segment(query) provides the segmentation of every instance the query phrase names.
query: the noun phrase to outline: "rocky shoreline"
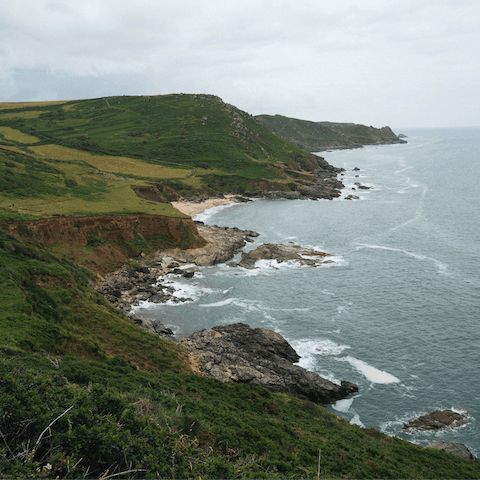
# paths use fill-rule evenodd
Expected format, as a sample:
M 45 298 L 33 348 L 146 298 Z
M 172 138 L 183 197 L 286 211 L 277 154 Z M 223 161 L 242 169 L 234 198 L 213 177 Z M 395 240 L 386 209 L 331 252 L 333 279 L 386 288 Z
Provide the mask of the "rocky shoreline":
M 321 404 L 329 404 L 358 392 L 358 386 L 349 382 L 342 381 L 340 386 L 295 364 L 301 358 L 282 336 L 271 330 L 259 328 L 253 329 L 242 323 L 197 330 L 190 336 L 179 341 L 180 345 L 185 346 L 189 353 L 201 361 L 197 362 L 201 374 L 221 381 L 225 383 L 235 382 L 264 387 L 275 392 L 286 393 Z
M 319 404 L 328 405 L 358 392 L 358 385 L 344 381 L 337 385 L 295 364 L 300 358 L 291 346 L 276 332 L 259 328 L 253 329 L 244 324 L 225 325 L 196 331 L 190 336 L 179 340 L 174 337 L 174 332 L 159 322 L 131 313 L 131 307 L 145 300 L 156 303 L 179 302 L 190 300 L 176 297 L 174 291 L 164 279 L 173 275 L 194 278 L 197 267 L 229 262 L 249 242 L 260 235 L 255 232 L 226 227 L 208 226 L 200 222 L 195 222 L 201 236 L 208 242 L 205 247 L 188 250 L 175 249 L 160 251 L 148 256 L 140 255 L 134 264 L 127 265 L 96 286 L 96 290 L 140 327 L 184 346 L 190 355 L 190 363 L 197 374 L 226 382 L 236 382 L 260 386 L 275 392 L 287 393 Z M 242 252 L 240 261 L 227 263 L 230 267 L 252 269 L 257 261 L 263 259 L 275 260 L 279 263 L 293 261 L 312 267 L 330 262 L 328 254 L 303 248 L 297 245 L 264 244 L 248 252 Z M 467 416 L 448 411 L 430 413 L 403 426 L 402 431 L 410 433 L 414 430 L 424 431 L 458 427 L 470 421 Z M 465 445 L 439 440 L 426 447 L 440 449 L 470 459 L 474 457 Z
M 196 331 L 190 336 L 179 340 L 174 338 L 174 332 L 159 322 L 131 313 L 131 308 L 146 300 L 153 303 L 182 302 L 190 299 L 177 297 L 174 290 L 168 283 L 168 278 L 174 275 L 190 278 L 194 277 L 198 267 L 225 263 L 233 258 L 248 243 L 260 234 L 255 232 L 226 227 L 208 226 L 200 222 L 196 222 L 199 233 L 209 243 L 204 247 L 187 250 L 174 249 L 155 252 L 149 256 L 140 256 L 134 265 L 127 265 L 110 275 L 95 287 L 111 304 L 120 309 L 139 327 L 185 346 L 191 357 L 191 362 L 198 374 L 227 382 L 237 382 L 263 386 L 271 391 L 287 393 L 322 404 L 328 404 L 356 393 L 359 387 L 346 381 L 337 385 L 295 364 L 301 358 L 279 333 L 263 329 L 252 329 L 246 324 L 227 325 Z M 294 245 L 264 244 L 249 252 L 243 252 L 239 262 L 229 262 L 228 267 L 253 269 L 258 259 L 274 260 L 278 263 L 295 262 L 300 265 L 315 267 L 331 262 L 328 254 Z

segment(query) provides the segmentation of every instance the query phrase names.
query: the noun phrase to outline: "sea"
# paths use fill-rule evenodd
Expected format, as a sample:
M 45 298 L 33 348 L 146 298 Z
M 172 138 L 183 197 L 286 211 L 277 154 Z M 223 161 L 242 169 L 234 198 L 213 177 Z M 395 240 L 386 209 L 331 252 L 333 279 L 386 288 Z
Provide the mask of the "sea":
M 187 336 L 197 329 L 239 322 L 276 331 L 285 337 L 301 357 L 299 365 L 337 383 L 344 380 L 358 384 L 359 394 L 329 406 L 329 410 L 364 428 L 373 428 L 423 446 L 438 440 L 464 443 L 476 457 L 480 455 L 480 128 L 445 128 L 441 129 L 404 129 L 407 143 L 318 153 L 333 165 L 344 168 L 342 197 L 334 200 L 261 200 L 212 208 L 194 218 L 205 223 L 257 231 L 261 235 L 244 249 L 253 249 L 263 243 L 292 243 L 328 253 L 330 262 L 316 268 L 261 260 L 253 271 L 221 265 L 202 268 L 193 278 L 171 277 L 170 284 L 186 302 L 161 305 L 144 302 L 134 310 L 172 328 L 178 337 Z M 451 409 L 470 416 L 468 425 L 437 433 L 403 432 L 400 428 L 412 419 L 438 409 Z M 358 200 L 344 200 L 349 195 L 359 196 Z M 357 183 L 372 188 L 359 189 Z

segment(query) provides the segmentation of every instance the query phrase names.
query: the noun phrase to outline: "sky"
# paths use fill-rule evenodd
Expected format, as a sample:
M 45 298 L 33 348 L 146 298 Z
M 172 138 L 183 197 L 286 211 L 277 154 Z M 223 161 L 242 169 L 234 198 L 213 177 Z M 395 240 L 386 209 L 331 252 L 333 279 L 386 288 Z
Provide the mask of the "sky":
M 121 95 L 155 95 L 175 93 L 196 93 L 213 94 L 251 114 L 277 114 L 313 121 L 353 122 L 378 127 L 388 125 L 394 128 L 480 126 L 480 0 L 241 0 L 2 0 L 0 19 L 0 102 L 85 99 Z

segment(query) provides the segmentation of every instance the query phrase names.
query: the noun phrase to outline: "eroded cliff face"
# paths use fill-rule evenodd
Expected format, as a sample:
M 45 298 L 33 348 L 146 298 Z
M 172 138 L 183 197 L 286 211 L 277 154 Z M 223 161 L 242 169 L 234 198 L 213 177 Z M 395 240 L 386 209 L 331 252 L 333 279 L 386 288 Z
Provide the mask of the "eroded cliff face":
M 66 257 L 90 269 L 95 273 L 105 273 L 113 270 L 128 259 L 157 250 L 174 247 L 183 249 L 202 246 L 206 243 L 199 233 L 196 224 L 189 218 L 177 218 L 146 214 L 112 215 L 81 217 L 55 217 L 32 221 L 0 222 L 1 229 L 25 242 L 44 248 Z

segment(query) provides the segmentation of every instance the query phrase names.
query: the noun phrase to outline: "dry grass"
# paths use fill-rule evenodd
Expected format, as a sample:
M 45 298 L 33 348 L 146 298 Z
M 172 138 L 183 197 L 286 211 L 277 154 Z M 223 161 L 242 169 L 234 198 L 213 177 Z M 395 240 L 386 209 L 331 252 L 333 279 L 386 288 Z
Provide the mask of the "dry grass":
M 109 156 L 93 155 L 86 152 L 56 145 L 43 145 L 31 148 L 36 154 L 44 157 L 62 160 L 82 160 L 98 169 L 102 171 L 127 175 L 131 175 L 142 176 L 152 178 L 173 178 L 184 177 L 186 173 L 185 169 L 165 167 L 150 164 L 136 159 L 125 157 Z
M 161 215 L 173 217 L 181 217 L 185 216 L 177 210 L 170 204 L 166 204 L 146 201 L 138 197 L 132 189 L 129 182 L 124 181 L 112 181 L 109 186 L 109 191 L 102 200 L 101 202 L 92 202 L 70 196 L 64 196 L 59 198 L 51 199 L 27 198 L 15 200 L 15 210 L 19 213 L 33 215 L 44 215 L 49 216 L 53 214 L 68 215 L 75 214 L 79 215 L 94 214 L 110 214 L 114 212 L 127 214 L 128 213 L 139 213 Z
M 41 107 L 50 105 L 54 105 L 66 103 L 68 101 L 40 101 L 36 102 L 0 102 L 0 109 L 13 109 L 27 107 Z
M 0 144 L 0 149 L 5 150 L 11 151 L 19 153 L 24 154 L 24 153 L 20 148 L 11 146 L 3 145 Z
M 19 118 L 28 119 L 38 118 L 44 112 L 40 111 L 24 111 L 26 112 L 22 112 L 4 113 L 0 114 L 0 119 L 4 120 L 13 119 Z
M 36 143 L 40 141 L 38 138 L 21 132 L 21 131 L 14 129 L 10 127 L 0 127 L 0 133 L 5 139 L 10 140 L 21 143 L 26 144 Z

